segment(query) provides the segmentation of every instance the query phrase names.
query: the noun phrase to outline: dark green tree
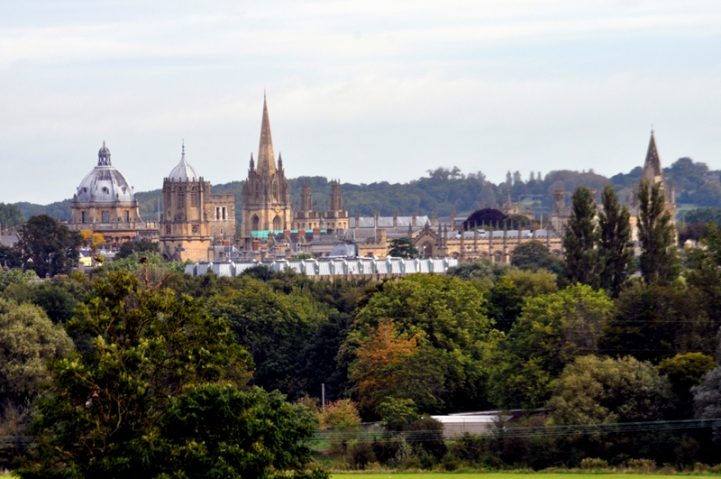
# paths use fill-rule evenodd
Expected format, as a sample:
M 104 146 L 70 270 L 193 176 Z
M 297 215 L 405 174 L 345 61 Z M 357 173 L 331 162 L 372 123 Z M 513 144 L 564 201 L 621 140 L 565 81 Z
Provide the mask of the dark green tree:
M 655 283 L 668 284 L 676 279 L 680 271 L 679 263 L 675 249 L 675 230 L 671 220 L 671 215 L 665 208 L 666 199 L 659 183 L 652 185 L 645 180 L 639 187 L 639 203 L 638 236 L 641 249 L 640 262 L 641 274 L 647 284 Z
M 585 187 L 578 187 L 573 194 L 571 215 L 569 219 L 563 241 L 563 245 L 566 253 L 564 273 L 564 279 L 569 285 L 580 283 L 598 287 L 600 268 L 597 247 L 598 233 L 594 218 L 596 214 L 596 204 L 590 189 Z
M 399 238 L 392 239 L 389 245 L 389 249 L 388 256 L 406 258 L 413 258 L 418 256 L 419 252 L 410 239 L 406 237 L 401 237 Z
M 519 245 L 513 250 L 511 264 L 523 270 L 535 271 L 539 269 L 546 269 L 555 273 L 560 273 L 563 267 L 563 262 L 558 258 L 551 254 L 546 246 L 542 242 L 533 240 L 523 243 Z
M 122 243 L 119 252 L 115 255 L 115 259 L 121 259 L 129 257 L 134 253 L 158 253 L 158 243 L 150 241 L 146 239 L 143 239 L 139 241 L 129 241 Z
M 609 292 L 613 297 L 617 296 L 631 272 L 633 257 L 633 245 L 631 237 L 630 215 L 627 208 L 620 205 L 614 188 L 608 185 L 604 188 L 602 195 L 603 210 L 599 214 L 599 249 L 601 265 L 600 287 Z
M 12 228 L 20 225 L 24 222 L 24 218 L 22 212 L 16 205 L 10 204 L 0 203 L 0 228 Z
M 54 276 L 58 274 L 68 274 L 77 263 L 78 253 L 77 248 L 81 246 L 83 241 L 79 233 L 71 231 L 66 227 L 48 215 L 32 216 L 23 227 L 21 240 L 16 246 L 22 253 L 22 261 L 26 268 L 34 270 L 41 279 L 47 275 Z
M 19 473 L 24 478 L 63 477 L 155 478 L 160 477 L 272 477 L 271 470 L 297 470 L 310 460 L 310 452 L 299 443 L 312 433 L 316 423 L 306 409 L 287 405 L 280 395 L 268 395 L 260 390 L 246 388 L 252 361 L 247 351 L 237 344 L 227 323 L 206 313 L 201 303 L 185 295 L 179 297 L 173 291 L 142 287 L 136 278 L 126 271 L 121 271 L 95 283 L 94 294 L 79 305 L 67 328 L 80 346 L 77 351 L 50 366 L 52 381 L 46 395 L 39 403 L 30 431 L 35 438 L 31 456 Z

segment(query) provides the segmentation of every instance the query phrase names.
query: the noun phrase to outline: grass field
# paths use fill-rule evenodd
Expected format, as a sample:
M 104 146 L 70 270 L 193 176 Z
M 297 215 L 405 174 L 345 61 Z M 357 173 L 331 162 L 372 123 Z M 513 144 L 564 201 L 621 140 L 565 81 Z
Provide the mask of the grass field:
M 668 479 L 669 475 L 653 474 L 634 474 L 590 473 L 585 474 L 581 473 L 454 473 L 449 473 L 336 473 L 332 475 L 332 479 L 446 479 L 530 479 L 529 476 L 534 475 L 541 476 L 542 479 L 587 479 L 591 476 L 597 476 L 601 475 L 605 479 L 654 479 L 661 478 Z

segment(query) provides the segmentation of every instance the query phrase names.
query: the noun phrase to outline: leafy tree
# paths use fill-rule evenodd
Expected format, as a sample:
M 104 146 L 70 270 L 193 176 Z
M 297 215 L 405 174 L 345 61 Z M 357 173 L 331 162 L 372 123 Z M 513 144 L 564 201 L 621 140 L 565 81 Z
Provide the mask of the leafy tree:
M 490 399 L 499 408 L 537 408 L 548 398 L 551 380 L 559 375 L 565 366 L 579 356 L 596 352 L 603 327 L 613 310 L 613 304 L 603 291 L 594 291 L 589 285 L 576 285 L 555 293 L 526 298 L 521 314 L 494 356 L 488 387 Z
M 605 357 L 601 358 L 589 355 L 578 358 L 566 367 L 553 388 L 553 396 L 548 402 L 547 406 L 551 413 L 551 418 L 554 424 L 593 424 L 653 421 L 662 420 L 671 400 L 671 386 L 667 378 L 663 376 L 649 363 L 640 361 L 629 356 L 616 359 Z
M 96 251 L 98 245 L 105 244 L 105 239 L 103 235 L 99 233 L 94 232 L 88 229 L 89 230 L 81 230 L 79 233 L 83 239 L 85 243 L 89 245 L 93 251 Z
M 694 411 L 695 417 L 701 419 L 708 418 L 712 418 L 716 419 L 721 417 L 721 367 L 717 367 L 704 375 L 703 380 L 699 385 L 693 387 L 691 391 L 694 397 Z M 713 437 L 714 441 L 717 445 L 721 445 L 721 426 L 716 423 L 713 427 Z
M 0 202 L 0 229 L 11 228 L 21 225 L 24 221 L 24 218 L 22 212 L 16 205 L 3 203 Z
M 306 377 L 302 374 L 306 370 L 305 357 L 305 350 L 312 345 L 314 336 L 318 330 L 329 319 L 306 296 L 297 294 L 288 295 L 274 292 L 270 285 L 247 277 L 241 277 L 234 284 L 235 289 L 228 289 L 223 293 L 208 299 L 206 308 L 213 316 L 224 318 L 231 327 L 238 342 L 247 349 L 253 358 L 256 367 L 252 380 L 254 384 L 269 390 L 278 389 L 296 399 L 311 391 L 307 390 Z
M 82 346 L 66 358 L 51 364 L 52 383 L 47 395 L 38 403 L 38 412 L 29 431 L 36 436 L 32 458 L 21 471 L 22 477 L 53 477 L 64 476 L 87 477 L 155 477 L 162 473 L 189 474 L 193 463 L 192 451 L 177 444 L 191 434 L 170 436 L 167 429 L 177 415 L 171 412 L 182 405 L 195 402 L 208 411 L 216 409 L 222 401 L 238 402 L 252 362 L 248 353 L 234 342 L 231 331 L 224 320 L 212 318 L 203 311 L 199 303 L 186 296 L 177 297 L 171 290 L 157 291 L 142 288 L 135 277 L 121 271 L 95 283 L 94 294 L 78 306 L 76 315 L 68 324 L 68 329 Z M 212 416 L 195 415 L 191 419 L 209 435 L 216 433 L 231 446 L 240 449 L 248 443 L 244 437 L 228 437 L 243 425 L 226 423 L 227 430 L 212 429 Z M 254 437 L 259 438 L 277 428 L 291 436 L 307 430 L 303 419 L 275 424 L 259 419 Z M 205 459 L 218 467 L 230 467 L 217 448 Z M 169 450 L 179 462 L 168 465 Z M 204 438 L 196 436 L 195 445 L 201 444 Z M 225 409 L 217 414 L 238 414 Z M 214 396 L 203 399 L 200 393 Z
M 558 258 L 551 254 L 546 246 L 542 242 L 533 240 L 523 243 L 515 247 L 512 253 L 512 259 L 511 264 L 523 270 L 535 271 L 539 269 L 546 269 L 554 273 L 560 273 L 563 267 L 563 263 Z
M 595 223 L 596 205 L 590 190 L 585 187 L 578 187 L 572 197 L 571 215 L 568 222 L 563 242 L 565 253 L 564 279 L 570 284 L 581 283 L 597 287 L 600 270 L 598 258 L 598 253 L 595 248 L 598 238 L 598 234 Z
M 697 208 L 687 211 L 684 216 L 684 220 L 686 224 L 694 224 L 701 223 L 705 224 L 710 221 L 714 222 L 717 226 L 721 225 L 721 208 L 717 207 L 703 207 L 701 208 Z
M 21 251 L 15 248 L 8 246 L 0 245 L 0 267 L 17 268 L 22 268 L 23 264 Z
M 356 352 L 356 361 L 350 366 L 349 377 L 355 384 L 361 410 L 369 417 L 380 415 L 380 405 L 388 398 L 409 400 L 415 405 L 426 409 L 437 408 L 438 391 L 442 389 L 443 373 L 431 365 L 418 360 L 420 355 L 417 342 L 418 334 L 410 338 L 404 338 L 398 335 L 392 322 L 382 322 L 367 340 L 361 340 Z
M 489 301 L 488 310 L 488 316 L 496 321 L 498 329 L 506 332 L 510 330 L 522 309 L 524 298 L 557 292 L 557 285 L 556 276 L 544 270 L 533 272 L 518 270 L 510 270 L 499 279 L 495 286 L 490 289 L 488 296 Z
M 42 310 L 36 306 L 28 304 L 19 305 L 13 301 L 8 301 L 0 298 L 0 371 L 0 409 L 8 403 L 21 404 L 37 394 L 39 385 L 50 378 L 46 365 L 49 361 L 59 359 L 67 355 L 73 348 L 72 342 L 62 327 L 54 325 Z
M 708 222 L 707 227 L 708 235 L 702 239 L 702 248 L 691 249 L 689 262 L 686 273 L 688 284 L 700 292 L 695 298 L 703 308 L 710 321 L 709 327 L 705 334 L 711 337 L 721 326 L 721 233 L 713 222 Z
M 511 265 L 504 263 L 493 263 L 487 259 L 478 259 L 472 263 L 468 262 L 460 262 L 458 266 L 452 267 L 447 270 L 446 275 L 466 280 L 477 282 L 485 288 L 490 289 L 497 282 L 498 278 L 512 269 Z
M 603 210 L 599 214 L 599 246 L 601 266 L 600 287 L 607 291 L 614 297 L 618 296 L 621 289 L 631 272 L 633 256 L 633 244 L 631 240 L 630 214 L 625 206 L 620 206 L 615 190 L 608 184 L 604 189 L 602 195 Z
M 119 250 L 115 255 L 115 259 L 122 259 L 130 257 L 134 253 L 139 253 L 143 255 L 150 253 L 158 253 L 158 243 L 150 241 L 146 239 L 142 239 L 139 241 L 130 241 L 122 243 Z
M 342 432 L 348 432 L 357 430 L 362 422 L 355 403 L 349 399 L 339 399 L 339 400 L 327 403 L 325 406 L 325 410 L 320 412 L 319 425 L 322 429 L 330 427 Z
M 492 323 L 486 316 L 486 301 L 476 285 L 453 278 L 442 276 L 417 274 L 406 277 L 396 282 L 384 282 L 358 311 L 338 358 L 349 365 L 356 356 L 355 351 L 362 342 L 367 342 L 381 324 L 391 319 L 399 337 L 409 338 L 416 337 L 419 350 L 417 354 L 412 355 L 413 365 L 419 373 L 428 372 L 428 381 L 434 381 L 432 373 L 443 380 L 442 388 L 438 390 L 435 404 L 426 401 L 430 409 L 424 409 L 424 404 L 418 403 L 419 412 L 431 412 L 447 410 L 469 410 L 487 406 L 483 386 L 485 382 L 487 353 L 498 336 L 492 332 Z M 433 382 L 417 387 L 418 394 L 434 390 Z
M 418 256 L 419 252 L 410 239 L 406 237 L 401 237 L 399 238 L 392 239 L 389 245 L 389 249 L 388 256 L 404 258 L 413 258 Z
M 641 273 L 647 284 L 654 283 L 666 284 L 676 279 L 679 273 L 679 263 L 674 249 L 675 243 L 675 232 L 669 212 L 665 210 L 665 198 L 659 184 L 650 185 L 647 181 L 643 181 L 639 189 L 639 203 L 638 236 L 641 249 L 640 264 Z
M 47 215 L 32 216 L 22 228 L 22 237 L 17 246 L 22 253 L 22 259 L 27 268 L 33 269 L 39 277 L 43 277 L 47 275 L 54 276 L 58 274 L 68 274 L 77 263 L 78 253 L 77 248 L 82 245 L 82 238 L 77 232 L 72 232 L 66 227 Z
M 14 269 L 4 273 L 0 272 L 0 291 L 5 291 L 10 285 L 19 284 L 26 285 L 38 279 L 34 271 L 23 271 L 19 269 Z
M 700 384 L 705 374 L 717 366 L 712 356 L 697 352 L 676 354 L 674 357 L 663 359 L 658 366 L 659 371 L 668 377 L 671 383 L 675 397 L 674 418 L 681 419 L 691 418 L 693 414 L 693 396 L 691 392 L 691 388 Z

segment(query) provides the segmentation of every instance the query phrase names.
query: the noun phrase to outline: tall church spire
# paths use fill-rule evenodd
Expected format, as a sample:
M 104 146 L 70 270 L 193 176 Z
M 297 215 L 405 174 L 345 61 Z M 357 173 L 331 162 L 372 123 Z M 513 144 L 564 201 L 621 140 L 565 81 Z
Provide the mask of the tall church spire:
M 266 174 L 271 175 L 276 172 L 276 167 L 268 112 L 266 99 L 264 94 L 264 102 L 260 141 L 258 154 L 257 169 L 258 173 L 262 175 Z
M 654 136 L 654 132 L 652 130 L 642 175 L 642 180 L 647 180 L 653 184 L 663 180 L 663 174 Z

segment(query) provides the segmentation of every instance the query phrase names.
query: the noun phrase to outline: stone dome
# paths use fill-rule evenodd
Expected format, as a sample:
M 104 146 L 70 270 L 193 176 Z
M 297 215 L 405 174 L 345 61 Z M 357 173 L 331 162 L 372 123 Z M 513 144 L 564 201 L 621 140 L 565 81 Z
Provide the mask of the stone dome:
M 190 164 L 185 160 L 185 155 L 184 144 L 182 150 L 182 154 L 181 159 L 179 164 L 172 169 L 168 177 L 171 181 L 180 182 L 197 181 L 199 180 L 199 176 Z
M 81 202 L 101 202 L 105 203 L 120 202 L 130 202 L 134 201 L 134 194 L 132 189 L 123 175 L 116 169 L 112 165 L 110 159 L 110 152 L 103 141 L 103 146 L 98 153 L 98 164 L 91 172 L 87 174 L 78 187 L 75 197 L 76 201 Z

